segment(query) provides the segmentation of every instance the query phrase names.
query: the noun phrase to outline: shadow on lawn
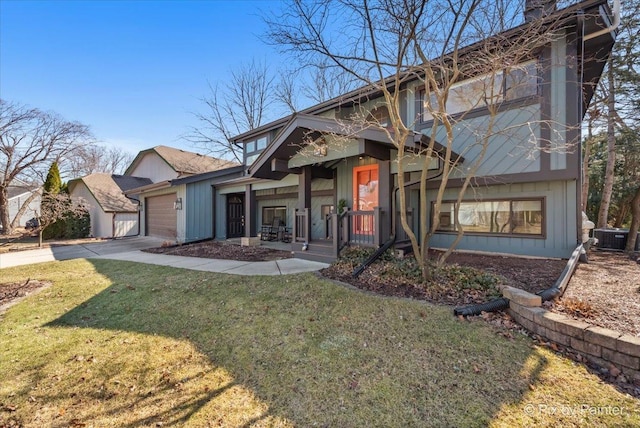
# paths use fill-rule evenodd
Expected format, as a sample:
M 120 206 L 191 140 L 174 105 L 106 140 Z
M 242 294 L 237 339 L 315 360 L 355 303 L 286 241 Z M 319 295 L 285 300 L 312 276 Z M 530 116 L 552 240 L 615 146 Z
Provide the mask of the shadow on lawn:
M 507 340 L 491 331 L 486 325 L 460 322 L 453 318 L 449 309 L 406 300 L 377 297 L 344 288 L 311 275 L 298 275 L 278 278 L 229 276 L 169 268 L 142 269 L 139 264 L 93 259 L 96 271 L 110 279 L 112 285 L 48 325 L 52 327 L 79 327 L 157 335 L 191 344 L 208 367 L 197 370 L 183 382 L 175 403 L 127 426 L 163 422 L 180 425 L 196 415 L 225 426 L 225 416 L 241 411 L 248 398 L 255 404 L 243 420 L 243 426 L 287 421 L 299 426 L 485 426 L 493 420 L 504 405 L 517 405 L 547 365 L 546 358 L 534 351 L 525 339 Z M 139 396 L 135 401 L 109 411 L 116 413 L 143 406 L 150 406 L 170 393 L 161 388 L 176 388 L 175 378 L 171 383 Z M 208 371 L 222 370 L 229 375 L 228 381 L 207 380 Z M 215 401 L 224 395 L 227 415 Z M 203 390 L 204 384 L 212 385 L 212 391 Z

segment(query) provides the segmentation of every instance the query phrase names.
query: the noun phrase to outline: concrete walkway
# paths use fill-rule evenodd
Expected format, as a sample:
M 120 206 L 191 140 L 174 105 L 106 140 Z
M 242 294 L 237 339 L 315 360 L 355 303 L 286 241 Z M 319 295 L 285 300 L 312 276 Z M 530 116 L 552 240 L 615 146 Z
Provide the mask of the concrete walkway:
M 148 237 L 133 237 L 94 243 L 57 246 L 35 250 L 23 251 L 0 254 L 0 269 L 58 260 L 65 260 L 81 258 L 94 259 L 109 259 L 135 262 L 203 271 L 243 275 L 280 275 L 316 271 L 328 266 L 327 264 L 299 259 L 284 259 L 275 261 L 253 262 L 201 258 L 147 253 L 139 250 L 142 249 L 161 246 L 162 240 Z
M 128 261 L 181 268 L 202 271 L 242 275 L 281 275 L 316 271 L 329 266 L 328 264 L 294 258 L 271 261 L 255 262 L 202 258 L 156 254 L 139 251 L 130 252 L 93 257 L 91 258 Z

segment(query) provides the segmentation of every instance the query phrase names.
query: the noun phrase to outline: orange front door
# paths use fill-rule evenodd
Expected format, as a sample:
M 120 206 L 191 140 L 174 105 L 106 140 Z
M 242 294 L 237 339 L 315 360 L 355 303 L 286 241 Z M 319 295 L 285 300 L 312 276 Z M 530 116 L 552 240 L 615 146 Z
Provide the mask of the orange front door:
M 378 206 L 378 164 L 370 165 L 355 167 L 353 170 L 353 209 L 357 211 L 370 211 L 371 215 L 357 216 L 354 217 L 354 232 L 360 234 L 374 234 L 374 224 L 373 209 Z

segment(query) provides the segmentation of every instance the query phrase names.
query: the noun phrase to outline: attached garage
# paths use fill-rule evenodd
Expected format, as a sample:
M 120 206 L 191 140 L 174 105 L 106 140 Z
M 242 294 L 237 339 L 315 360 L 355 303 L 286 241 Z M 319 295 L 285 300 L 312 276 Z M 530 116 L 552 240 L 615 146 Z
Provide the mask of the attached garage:
M 163 194 L 165 195 L 148 197 L 145 199 L 146 227 L 146 235 L 150 236 L 175 239 L 177 236 L 177 213 L 174 207 L 174 203 L 177 197 L 176 193 Z
M 138 213 L 136 212 L 134 213 L 114 213 L 113 224 L 113 237 L 120 237 L 133 236 L 138 235 Z

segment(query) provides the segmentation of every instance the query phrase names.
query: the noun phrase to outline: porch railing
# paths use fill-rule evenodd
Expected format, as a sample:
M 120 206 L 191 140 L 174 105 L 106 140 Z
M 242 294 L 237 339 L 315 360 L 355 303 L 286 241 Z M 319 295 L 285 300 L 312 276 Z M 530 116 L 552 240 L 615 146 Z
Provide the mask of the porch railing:
M 381 230 L 381 219 L 384 212 L 378 207 L 370 211 L 352 211 L 348 210 L 341 214 L 332 214 L 331 218 L 334 249 L 334 256 L 338 257 L 342 249 L 347 245 L 354 245 L 378 248 L 383 242 Z
M 295 209 L 295 215 L 293 232 L 293 236 L 292 238 L 294 242 L 309 242 L 310 232 L 309 209 L 305 208 L 303 209 Z

